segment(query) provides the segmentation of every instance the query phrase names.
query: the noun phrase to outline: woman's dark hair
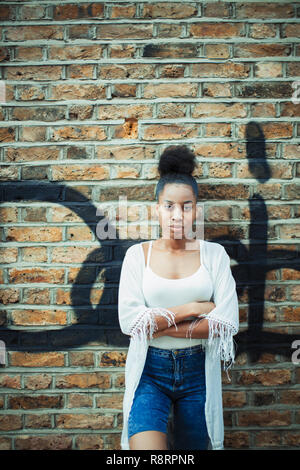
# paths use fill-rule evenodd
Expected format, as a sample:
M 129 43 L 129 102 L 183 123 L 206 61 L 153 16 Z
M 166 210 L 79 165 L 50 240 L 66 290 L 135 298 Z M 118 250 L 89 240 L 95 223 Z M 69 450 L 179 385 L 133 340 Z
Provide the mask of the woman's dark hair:
M 165 184 L 174 183 L 181 183 L 190 185 L 194 192 L 197 201 L 198 196 L 198 186 L 196 181 L 192 174 L 196 166 L 196 158 L 193 152 L 189 148 L 184 145 L 180 145 L 176 146 L 174 145 L 166 148 L 161 155 L 158 166 L 158 170 L 160 177 L 156 187 L 155 196 L 158 202 L 160 192 L 164 189 Z

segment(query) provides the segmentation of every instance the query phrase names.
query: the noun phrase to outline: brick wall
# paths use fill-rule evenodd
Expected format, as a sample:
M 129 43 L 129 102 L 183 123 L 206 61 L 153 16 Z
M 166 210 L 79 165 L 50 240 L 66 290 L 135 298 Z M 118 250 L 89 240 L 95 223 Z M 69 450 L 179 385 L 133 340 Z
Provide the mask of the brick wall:
M 292 342 L 299 339 L 299 156 L 299 104 L 293 84 L 299 76 L 299 2 L 119 1 L 85 3 L 48 0 L 43 2 L 9 1 L 1 3 L 1 92 L 5 83 L 6 97 L 2 98 L 0 131 L 1 185 L 1 285 L 0 338 L 5 344 L 5 363 L 0 370 L 0 449 L 119 449 L 122 424 L 122 401 L 124 390 L 124 367 L 129 340 L 119 330 L 117 315 L 117 291 L 121 263 L 127 247 L 138 240 L 151 238 L 146 214 L 139 211 L 145 205 L 150 215 L 157 176 L 156 167 L 161 150 L 171 143 L 186 143 L 195 151 L 199 165 L 196 175 L 205 212 L 205 239 L 222 242 L 230 256 L 239 294 L 241 330 L 237 338 L 238 352 L 230 383 L 224 375 L 225 448 L 236 449 L 298 448 L 300 441 L 300 366 L 292 360 Z M 119 195 L 127 197 L 130 228 L 127 239 L 120 224 L 116 239 L 98 240 L 96 227 L 100 220 L 97 208 L 118 210 Z

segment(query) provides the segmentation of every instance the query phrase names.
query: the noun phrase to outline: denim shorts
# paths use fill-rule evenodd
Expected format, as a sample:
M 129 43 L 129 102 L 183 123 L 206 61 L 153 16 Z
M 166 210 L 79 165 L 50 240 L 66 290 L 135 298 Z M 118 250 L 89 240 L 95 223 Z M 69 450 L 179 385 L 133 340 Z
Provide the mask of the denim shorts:
M 136 389 L 128 420 L 128 439 L 133 435 L 142 431 L 155 430 L 168 434 L 168 424 L 170 408 L 173 405 L 173 436 L 169 441 L 173 450 L 202 450 L 207 449 L 209 440 L 206 424 L 205 413 L 206 388 L 205 379 L 205 352 L 201 345 L 190 347 L 179 349 L 165 349 L 149 346 L 144 368 L 138 385 Z

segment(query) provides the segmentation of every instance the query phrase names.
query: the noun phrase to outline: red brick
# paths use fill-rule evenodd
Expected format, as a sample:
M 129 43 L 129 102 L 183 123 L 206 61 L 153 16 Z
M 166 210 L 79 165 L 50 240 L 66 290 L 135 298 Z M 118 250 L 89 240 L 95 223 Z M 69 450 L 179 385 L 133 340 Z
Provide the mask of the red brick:
M 110 375 L 106 373 L 96 372 L 94 373 L 76 374 L 62 375 L 56 377 L 56 388 L 97 388 L 106 389 L 110 387 Z
M 57 428 L 72 429 L 95 429 L 93 430 L 102 429 L 109 429 L 113 428 L 114 416 L 100 413 L 94 414 L 60 414 L 56 415 L 56 424 Z
M 36 268 L 22 269 L 9 269 L 9 281 L 15 283 L 45 282 L 50 283 L 62 283 L 64 280 L 64 269 L 45 269 L 37 267 Z
M 72 436 L 60 434 L 58 435 L 51 435 L 35 436 L 27 436 L 29 435 L 15 437 L 15 449 L 18 450 L 72 450 Z
M 12 352 L 10 358 L 10 366 L 27 367 L 59 367 L 64 366 L 64 354 L 55 352 L 39 353 L 16 352 Z
M 259 412 L 254 411 L 240 412 L 238 414 L 238 425 L 241 426 L 259 426 L 257 427 L 264 426 L 262 427 L 271 426 L 286 426 L 291 424 L 291 411 L 268 410 L 264 410 Z
M 214 23 L 210 22 L 208 23 L 203 22 L 190 25 L 190 32 L 191 36 L 199 38 L 232 38 L 236 37 L 239 38 L 245 36 L 245 31 L 243 23 L 224 23 L 226 22 L 218 23 Z

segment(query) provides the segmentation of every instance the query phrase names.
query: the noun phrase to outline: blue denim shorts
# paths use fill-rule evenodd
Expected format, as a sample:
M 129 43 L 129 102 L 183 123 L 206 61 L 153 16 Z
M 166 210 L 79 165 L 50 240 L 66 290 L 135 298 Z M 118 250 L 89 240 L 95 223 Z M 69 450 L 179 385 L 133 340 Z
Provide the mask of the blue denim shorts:
M 150 430 L 160 431 L 168 434 L 168 423 L 170 408 L 173 404 L 173 435 L 171 441 L 171 447 L 176 450 L 202 450 L 207 449 L 209 440 L 206 424 L 205 413 L 206 388 L 205 379 L 205 352 L 201 345 L 171 350 L 149 346 L 144 368 L 138 385 L 136 389 L 128 420 L 128 439 L 133 435 L 140 432 Z

